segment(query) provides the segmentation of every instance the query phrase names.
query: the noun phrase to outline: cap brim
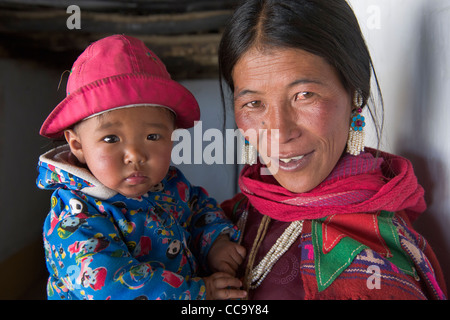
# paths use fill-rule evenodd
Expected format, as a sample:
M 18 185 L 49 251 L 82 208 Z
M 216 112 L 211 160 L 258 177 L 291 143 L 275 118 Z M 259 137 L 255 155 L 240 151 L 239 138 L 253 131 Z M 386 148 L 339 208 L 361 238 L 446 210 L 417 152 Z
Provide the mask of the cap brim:
M 41 127 L 40 134 L 49 138 L 56 138 L 61 136 L 64 130 L 70 127 L 80 121 L 94 114 L 100 113 L 110 110 L 129 105 L 144 105 L 144 104 L 164 106 L 172 110 L 176 113 L 176 126 L 179 128 L 189 128 L 194 126 L 194 122 L 200 120 L 200 112 L 197 101 L 190 91 L 177 82 L 169 79 L 154 77 L 144 74 L 125 74 L 99 80 L 89 84 L 68 95 L 52 112 L 47 118 Z

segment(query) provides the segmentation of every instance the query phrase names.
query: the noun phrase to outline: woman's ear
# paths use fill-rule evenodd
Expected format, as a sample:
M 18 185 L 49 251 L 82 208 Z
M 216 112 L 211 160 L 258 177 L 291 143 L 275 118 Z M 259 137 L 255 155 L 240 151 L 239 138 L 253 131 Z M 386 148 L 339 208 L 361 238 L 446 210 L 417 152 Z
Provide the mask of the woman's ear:
M 78 134 L 72 129 L 69 129 L 64 131 L 64 135 L 67 142 L 70 148 L 72 153 L 73 153 L 80 163 L 86 164 L 83 151 L 81 140 Z

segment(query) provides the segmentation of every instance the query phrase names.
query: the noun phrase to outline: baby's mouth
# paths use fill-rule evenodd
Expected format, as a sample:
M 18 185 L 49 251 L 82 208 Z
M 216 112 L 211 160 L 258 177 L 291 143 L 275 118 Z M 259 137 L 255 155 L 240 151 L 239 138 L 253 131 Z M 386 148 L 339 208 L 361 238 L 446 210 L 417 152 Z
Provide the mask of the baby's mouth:
M 136 185 L 144 183 L 149 179 L 146 175 L 141 172 L 133 172 L 132 174 L 128 176 L 125 180 L 130 184 L 132 185 Z

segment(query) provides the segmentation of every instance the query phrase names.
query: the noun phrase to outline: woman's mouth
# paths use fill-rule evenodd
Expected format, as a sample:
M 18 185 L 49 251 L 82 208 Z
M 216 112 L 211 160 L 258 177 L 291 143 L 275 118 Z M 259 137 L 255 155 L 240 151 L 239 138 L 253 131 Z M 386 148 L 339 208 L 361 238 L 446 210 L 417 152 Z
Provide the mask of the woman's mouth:
M 303 156 L 305 155 L 303 155 L 299 156 L 290 158 L 284 158 L 286 159 L 280 158 L 279 160 L 285 163 L 286 164 L 290 163 L 291 161 L 295 161 L 300 160 L 305 157 Z
M 278 165 L 279 169 L 286 171 L 293 171 L 301 169 L 305 167 L 308 163 L 313 153 L 314 152 L 309 152 L 309 153 L 301 155 L 293 156 L 281 156 L 278 158 L 271 158 L 271 159 L 275 165 Z

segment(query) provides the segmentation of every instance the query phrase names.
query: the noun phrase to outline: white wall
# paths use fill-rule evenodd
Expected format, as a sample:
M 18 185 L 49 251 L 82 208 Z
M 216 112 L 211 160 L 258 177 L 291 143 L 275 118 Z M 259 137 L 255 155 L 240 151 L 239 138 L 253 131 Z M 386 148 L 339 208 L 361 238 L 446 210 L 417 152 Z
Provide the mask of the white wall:
M 385 102 L 385 128 L 382 149 L 405 156 L 412 161 L 419 181 L 425 187 L 428 210 L 415 224 L 417 230 L 423 234 L 435 250 L 446 277 L 448 287 L 450 287 L 450 234 L 448 230 L 450 226 L 450 144 L 449 139 L 450 133 L 450 0 L 349 0 L 358 18 L 370 50 L 379 79 Z

